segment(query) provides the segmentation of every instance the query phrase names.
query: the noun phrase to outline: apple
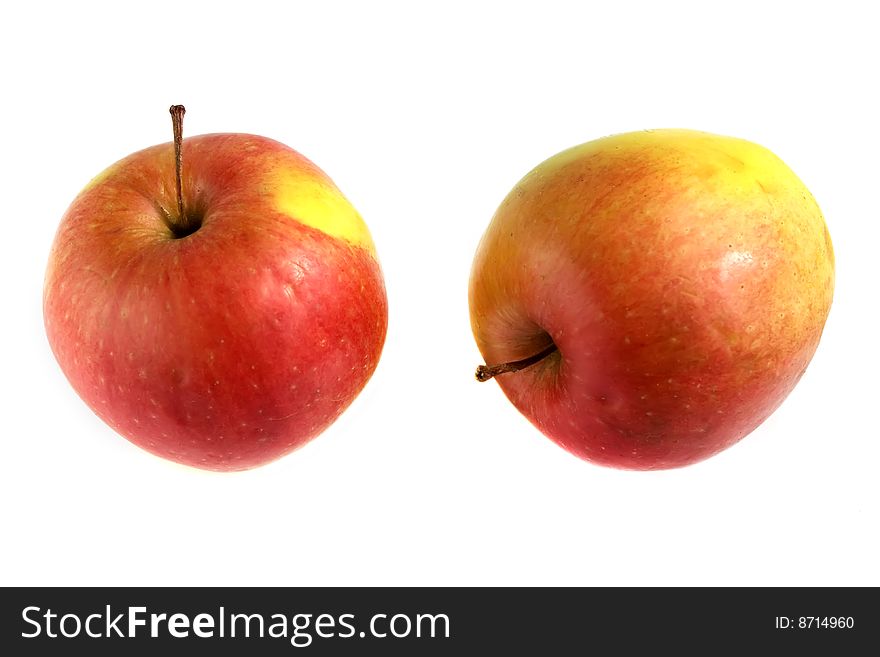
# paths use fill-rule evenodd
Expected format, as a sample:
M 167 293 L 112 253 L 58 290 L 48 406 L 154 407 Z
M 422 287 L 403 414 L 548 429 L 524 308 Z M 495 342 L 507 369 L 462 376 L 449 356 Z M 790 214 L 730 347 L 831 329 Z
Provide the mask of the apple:
M 470 320 L 477 345 L 487 364 L 477 369 L 478 380 L 495 379 L 511 402 L 542 432 L 574 455 L 598 464 L 625 469 L 650 470 L 680 467 L 703 460 L 733 445 L 757 427 L 780 405 L 802 376 L 817 347 L 832 300 L 835 270 L 832 244 L 821 211 L 805 186 L 781 160 L 761 146 L 739 139 L 686 130 L 657 130 L 623 134 L 593 141 L 559 153 L 527 174 L 500 205 L 477 249 L 469 284 Z
M 330 425 L 359 393 L 377 367 L 386 334 L 387 306 L 384 284 L 373 241 L 361 217 L 324 172 L 299 153 L 269 138 L 246 134 L 210 134 L 181 139 L 183 106 L 173 106 L 174 141 L 130 154 L 93 179 L 66 210 L 52 247 L 44 284 L 44 320 L 49 343 L 67 379 L 92 410 L 121 435 L 153 454 L 198 468 L 222 471 L 249 469 L 271 461 L 303 445 Z

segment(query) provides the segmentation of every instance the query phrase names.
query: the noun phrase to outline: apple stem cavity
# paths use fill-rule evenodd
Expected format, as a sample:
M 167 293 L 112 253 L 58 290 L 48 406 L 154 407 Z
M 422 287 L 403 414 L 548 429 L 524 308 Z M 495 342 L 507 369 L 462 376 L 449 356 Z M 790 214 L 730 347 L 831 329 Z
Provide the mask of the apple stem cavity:
M 475 376 L 478 382 L 485 382 L 501 374 L 516 372 L 531 366 L 539 362 L 552 354 L 558 350 L 556 344 L 551 342 L 550 345 L 540 352 L 529 357 L 520 360 L 493 365 L 481 365 L 477 367 Z

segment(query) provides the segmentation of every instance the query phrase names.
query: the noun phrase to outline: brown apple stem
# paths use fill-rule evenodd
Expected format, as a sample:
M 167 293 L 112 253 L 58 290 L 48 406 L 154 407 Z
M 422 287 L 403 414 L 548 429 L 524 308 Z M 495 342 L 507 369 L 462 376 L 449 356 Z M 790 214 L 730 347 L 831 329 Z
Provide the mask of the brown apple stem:
M 182 131 L 183 117 L 185 113 L 185 107 L 182 105 L 172 105 L 169 110 L 172 118 L 174 140 L 175 158 L 176 180 L 177 205 L 178 209 L 178 221 L 183 226 L 186 222 L 186 216 L 184 212 L 184 206 L 182 184 Z
M 500 374 L 515 372 L 526 368 L 537 363 L 557 351 L 556 343 L 552 343 L 540 352 L 532 356 L 520 360 L 493 365 L 480 365 L 476 370 L 476 379 L 481 382 L 487 381 Z

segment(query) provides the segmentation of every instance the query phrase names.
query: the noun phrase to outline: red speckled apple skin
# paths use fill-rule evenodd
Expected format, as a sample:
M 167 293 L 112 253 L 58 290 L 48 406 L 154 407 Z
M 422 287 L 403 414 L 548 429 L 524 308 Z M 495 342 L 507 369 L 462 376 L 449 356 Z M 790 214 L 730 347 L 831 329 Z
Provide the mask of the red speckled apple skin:
M 50 346 L 73 388 L 106 423 L 137 445 L 157 455 L 195 467 L 216 470 L 241 470 L 267 463 L 299 447 L 329 426 L 360 392 L 377 366 L 386 333 L 387 305 L 382 274 L 370 243 L 358 243 L 330 234 L 302 221 L 279 209 L 274 186 L 280 174 L 338 193 L 332 182 L 311 162 L 282 144 L 255 135 L 200 135 L 183 141 L 186 206 L 203 217 L 200 230 L 175 240 L 161 216 L 175 211 L 173 153 L 170 144 L 153 147 L 122 160 L 86 188 L 65 214 L 55 240 L 45 283 L 44 316 Z

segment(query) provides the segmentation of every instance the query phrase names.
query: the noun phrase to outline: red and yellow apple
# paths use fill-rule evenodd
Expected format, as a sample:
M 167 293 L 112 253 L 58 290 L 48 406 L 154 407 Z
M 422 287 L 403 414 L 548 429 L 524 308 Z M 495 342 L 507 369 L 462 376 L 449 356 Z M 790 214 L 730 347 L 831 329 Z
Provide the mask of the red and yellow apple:
M 44 319 L 49 342 L 62 369 L 77 393 L 107 424 L 134 443 L 155 454 L 187 465 L 214 470 L 241 470 L 265 464 L 301 446 L 329 426 L 360 392 L 377 366 L 386 333 L 387 305 L 382 275 L 372 240 L 364 221 L 323 171 L 299 153 L 271 139 L 247 134 L 209 134 L 182 140 L 181 198 L 177 200 L 175 149 L 171 143 L 151 147 L 124 158 L 93 179 L 73 202 L 61 221 L 51 252 L 44 288 Z
M 674 468 L 700 461 L 736 443 L 765 420 L 793 390 L 816 350 L 832 300 L 835 267 L 832 246 L 822 213 L 806 187 L 780 159 L 764 148 L 744 140 L 685 130 L 659 130 L 618 135 L 580 145 L 548 159 L 523 178 L 500 205 L 477 250 L 469 286 L 471 324 L 478 347 L 488 365 L 478 369 L 478 379 L 495 378 L 511 402 L 540 430 L 574 455 L 605 466 L 644 470 Z

